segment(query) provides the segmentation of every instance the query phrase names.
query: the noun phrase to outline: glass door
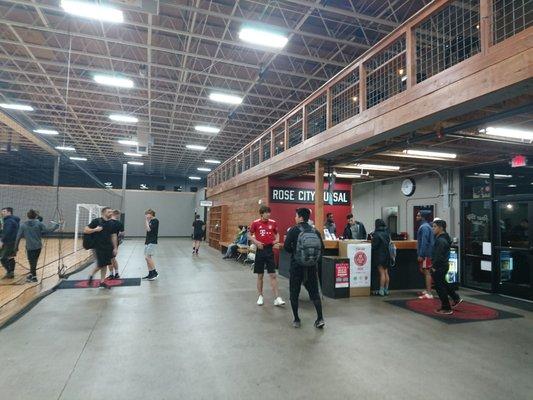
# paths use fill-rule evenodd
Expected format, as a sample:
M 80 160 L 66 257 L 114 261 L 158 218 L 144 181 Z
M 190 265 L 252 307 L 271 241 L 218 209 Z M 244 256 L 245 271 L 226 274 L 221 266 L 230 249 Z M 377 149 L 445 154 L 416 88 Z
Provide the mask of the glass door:
M 513 296 L 527 298 L 533 300 L 533 241 L 533 227 L 530 223 L 533 217 L 533 201 L 517 201 L 507 202 L 503 201 L 497 203 L 498 233 L 498 242 L 496 248 L 496 254 L 499 264 L 499 269 L 498 292 Z
M 462 233 L 463 237 L 462 244 L 463 265 L 462 270 L 464 286 L 486 290 L 493 290 L 492 223 L 492 201 L 488 200 L 478 201 L 467 201 L 463 202 L 462 213 Z

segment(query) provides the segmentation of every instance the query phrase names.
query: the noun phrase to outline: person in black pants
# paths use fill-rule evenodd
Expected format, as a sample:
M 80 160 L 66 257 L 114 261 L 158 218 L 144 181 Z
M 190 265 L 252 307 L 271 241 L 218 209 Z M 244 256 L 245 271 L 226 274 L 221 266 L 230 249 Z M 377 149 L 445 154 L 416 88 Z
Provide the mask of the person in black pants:
M 2 265 L 5 269 L 6 273 L 2 279 L 13 279 L 16 263 L 15 259 L 16 255 L 15 246 L 16 238 L 20 223 L 20 218 L 13 215 L 13 208 L 9 207 L 5 207 L 0 211 L 3 218 L 2 230 L 0 238 L 0 250 L 1 256 L 0 260 Z
M 445 280 L 449 269 L 449 260 L 451 239 L 446 230 L 446 222 L 443 220 L 435 220 L 433 223 L 433 231 L 436 237 L 432 255 L 432 264 L 431 273 L 437 293 L 441 302 L 441 307 L 435 311 L 438 313 L 448 315 L 453 313 L 452 307 L 455 308 L 463 301 L 456 292 L 454 287 Z M 449 297 L 453 300 L 453 305 L 450 304 Z
M 194 255 L 198 255 L 199 250 L 201 242 L 204 236 L 205 226 L 205 222 L 200 219 L 200 215 L 196 214 L 195 219 L 192 225 L 193 229 L 193 250 L 192 254 Z
M 300 329 L 301 323 L 298 312 L 299 302 L 299 296 L 302 283 L 308 292 L 310 299 L 315 305 L 317 316 L 315 323 L 315 328 L 322 329 L 325 325 L 322 312 L 322 306 L 319 293 L 318 282 L 317 266 L 305 266 L 299 265 L 295 258 L 295 254 L 298 242 L 298 238 L 303 229 L 305 231 L 314 231 L 320 240 L 322 255 L 324 251 L 324 245 L 320 233 L 309 225 L 310 210 L 306 208 L 298 208 L 296 212 L 295 220 L 296 224 L 287 233 L 284 244 L 284 249 L 291 254 L 290 279 L 290 300 L 294 318 L 293 326 Z

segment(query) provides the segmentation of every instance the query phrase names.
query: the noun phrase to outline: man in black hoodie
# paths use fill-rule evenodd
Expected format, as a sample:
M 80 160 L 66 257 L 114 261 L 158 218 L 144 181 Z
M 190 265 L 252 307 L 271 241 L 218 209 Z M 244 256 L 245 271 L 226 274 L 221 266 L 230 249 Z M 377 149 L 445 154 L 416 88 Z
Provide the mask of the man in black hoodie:
M 453 313 L 452 306 L 449 300 L 449 296 L 453 301 L 453 308 L 457 307 L 463 300 L 460 297 L 456 292 L 453 286 L 446 282 L 446 278 L 449 268 L 449 260 L 451 239 L 446 230 L 446 222 L 443 220 L 435 220 L 433 223 L 433 232 L 435 235 L 435 241 L 432 254 L 432 267 L 431 272 L 435 287 L 441 302 L 441 307 L 435 311 L 438 313 L 448 315 Z
M 3 226 L 2 230 L 0 248 L 2 255 L 0 260 L 2 265 L 6 270 L 6 274 L 2 279 L 14 279 L 15 261 L 15 244 L 20 222 L 20 218 L 13 215 L 13 209 L 10 207 L 6 207 L 1 209 L 1 213 L 3 218 Z

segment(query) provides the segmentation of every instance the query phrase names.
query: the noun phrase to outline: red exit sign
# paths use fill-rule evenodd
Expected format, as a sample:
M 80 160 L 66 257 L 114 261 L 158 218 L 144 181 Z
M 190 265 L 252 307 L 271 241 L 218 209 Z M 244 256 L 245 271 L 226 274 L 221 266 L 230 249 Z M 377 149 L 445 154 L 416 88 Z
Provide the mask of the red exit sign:
M 518 156 L 513 157 L 511 163 L 511 165 L 513 168 L 518 167 L 522 167 L 527 165 L 527 159 L 525 156 L 521 155 L 516 155 Z

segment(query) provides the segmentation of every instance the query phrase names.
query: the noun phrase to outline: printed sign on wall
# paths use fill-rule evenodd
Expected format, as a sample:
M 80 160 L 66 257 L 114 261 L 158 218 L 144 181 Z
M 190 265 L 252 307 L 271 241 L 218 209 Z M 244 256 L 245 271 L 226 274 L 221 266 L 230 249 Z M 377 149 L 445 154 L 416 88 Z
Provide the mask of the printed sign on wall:
M 313 204 L 315 201 L 315 190 L 309 189 L 294 188 L 274 187 L 270 187 L 270 202 L 277 203 L 275 202 L 284 203 L 294 203 Z M 338 190 L 331 193 L 327 191 L 324 192 L 324 202 L 325 204 L 329 202 L 331 195 L 333 198 L 333 205 L 351 205 L 351 194 L 349 190 Z
M 348 244 L 347 249 L 348 257 L 350 260 L 350 287 L 370 287 L 371 274 L 370 276 L 371 268 L 371 244 L 365 243 L 360 244 Z

